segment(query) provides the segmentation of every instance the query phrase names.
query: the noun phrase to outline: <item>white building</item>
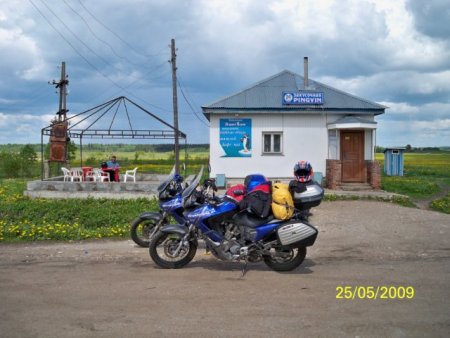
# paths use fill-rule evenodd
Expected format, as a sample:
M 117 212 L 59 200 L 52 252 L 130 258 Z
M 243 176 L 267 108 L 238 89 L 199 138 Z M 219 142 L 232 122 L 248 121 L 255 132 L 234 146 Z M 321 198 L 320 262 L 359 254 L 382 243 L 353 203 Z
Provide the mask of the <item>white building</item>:
M 379 177 L 379 167 L 374 157 L 374 150 L 376 138 L 376 127 L 375 116 L 384 113 L 386 107 L 352 95 L 286 70 L 245 89 L 204 107 L 203 112 L 210 122 L 210 154 L 211 178 L 222 173 L 228 178 L 242 178 L 251 173 L 260 173 L 269 178 L 293 178 L 293 165 L 300 160 L 308 160 L 312 165 L 315 172 L 327 177 L 326 184 L 335 189 L 343 182 L 367 182 L 378 188 L 377 177 L 373 178 L 373 173 Z M 307 74 L 307 64 L 305 59 L 305 73 Z

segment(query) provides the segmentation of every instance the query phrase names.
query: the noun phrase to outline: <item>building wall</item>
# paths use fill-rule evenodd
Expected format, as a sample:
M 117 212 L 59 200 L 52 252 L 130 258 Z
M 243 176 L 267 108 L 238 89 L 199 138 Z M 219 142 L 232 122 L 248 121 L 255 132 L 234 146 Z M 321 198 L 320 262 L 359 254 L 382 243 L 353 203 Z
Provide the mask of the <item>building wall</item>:
M 328 151 L 328 131 L 326 127 L 327 121 L 325 114 L 282 114 L 278 113 L 274 114 L 265 113 L 261 114 L 238 114 L 234 116 L 229 114 L 220 115 L 212 114 L 210 120 L 210 157 L 211 171 L 210 176 L 214 177 L 218 174 L 224 174 L 230 178 L 242 178 L 251 173 L 260 173 L 270 178 L 292 177 L 293 167 L 296 161 L 306 160 L 311 163 L 315 172 L 321 172 L 324 176 Z M 252 151 L 252 157 L 222 157 L 224 153 L 220 145 L 220 118 L 252 118 L 252 133 L 251 137 Z M 263 154 L 262 132 L 281 132 L 283 136 L 282 155 L 269 155 Z
M 371 130 L 365 130 L 365 140 L 364 159 L 367 160 L 373 160 L 374 147 L 373 146 L 373 139 L 372 135 L 373 131 Z
M 340 129 L 329 129 L 328 132 L 328 155 L 327 159 L 340 160 Z M 364 160 L 374 160 L 374 152 L 375 134 L 375 130 L 365 129 L 364 132 Z M 329 114 L 331 115 L 327 115 L 327 124 L 332 123 L 341 118 L 341 115 L 333 115 Z M 374 120 L 374 116 L 364 116 L 364 119 L 370 120 Z

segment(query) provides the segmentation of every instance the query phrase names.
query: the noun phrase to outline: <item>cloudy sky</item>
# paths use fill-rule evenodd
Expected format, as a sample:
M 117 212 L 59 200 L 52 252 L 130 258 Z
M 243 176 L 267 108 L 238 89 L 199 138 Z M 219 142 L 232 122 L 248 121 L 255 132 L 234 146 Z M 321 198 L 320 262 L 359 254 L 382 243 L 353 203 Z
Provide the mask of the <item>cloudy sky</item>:
M 127 97 L 172 124 L 172 83 L 170 59 L 170 40 L 175 38 L 177 50 L 178 97 L 180 116 L 180 129 L 188 134 L 189 143 L 208 143 L 208 122 L 201 113 L 201 107 L 286 69 L 303 75 L 303 56 L 309 56 L 309 78 L 389 107 L 384 115 L 378 117 L 377 143 L 381 146 L 450 146 L 450 6 L 447 0 L 188 0 L 126 0 L 0 0 L 0 143 L 40 143 L 40 129 L 49 124 L 58 109 L 58 94 L 49 81 L 59 80 L 61 62 L 65 61 L 70 84 L 67 102 L 70 116 L 122 95 Z M 148 129 L 149 125 L 137 116 L 135 128 Z

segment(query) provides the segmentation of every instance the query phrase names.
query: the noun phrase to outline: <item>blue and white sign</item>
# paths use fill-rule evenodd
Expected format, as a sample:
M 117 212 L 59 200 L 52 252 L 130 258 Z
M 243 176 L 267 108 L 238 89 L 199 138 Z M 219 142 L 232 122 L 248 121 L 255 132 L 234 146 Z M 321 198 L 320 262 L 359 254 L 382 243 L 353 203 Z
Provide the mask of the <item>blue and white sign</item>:
M 322 105 L 324 102 L 324 92 L 282 92 L 282 104 L 285 105 Z
M 223 157 L 251 157 L 251 119 L 220 119 L 220 144 L 225 154 Z

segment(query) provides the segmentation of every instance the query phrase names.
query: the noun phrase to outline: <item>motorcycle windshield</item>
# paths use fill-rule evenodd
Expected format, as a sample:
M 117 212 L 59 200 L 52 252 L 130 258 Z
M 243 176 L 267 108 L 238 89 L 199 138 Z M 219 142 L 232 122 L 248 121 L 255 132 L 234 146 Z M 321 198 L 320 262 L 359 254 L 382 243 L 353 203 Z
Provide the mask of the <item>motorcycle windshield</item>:
M 195 190 L 199 183 L 203 174 L 203 166 L 202 166 L 199 172 L 189 186 L 184 190 L 182 194 L 182 198 L 185 200 L 186 198 L 190 197 Z
M 161 182 L 159 186 L 157 188 L 158 193 L 160 193 L 165 190 L 173 179 L 174 179 L 175 175 L 175 166 L 174 166 L 171 171 L 169 175 L 165 178 L 163 182 Z

